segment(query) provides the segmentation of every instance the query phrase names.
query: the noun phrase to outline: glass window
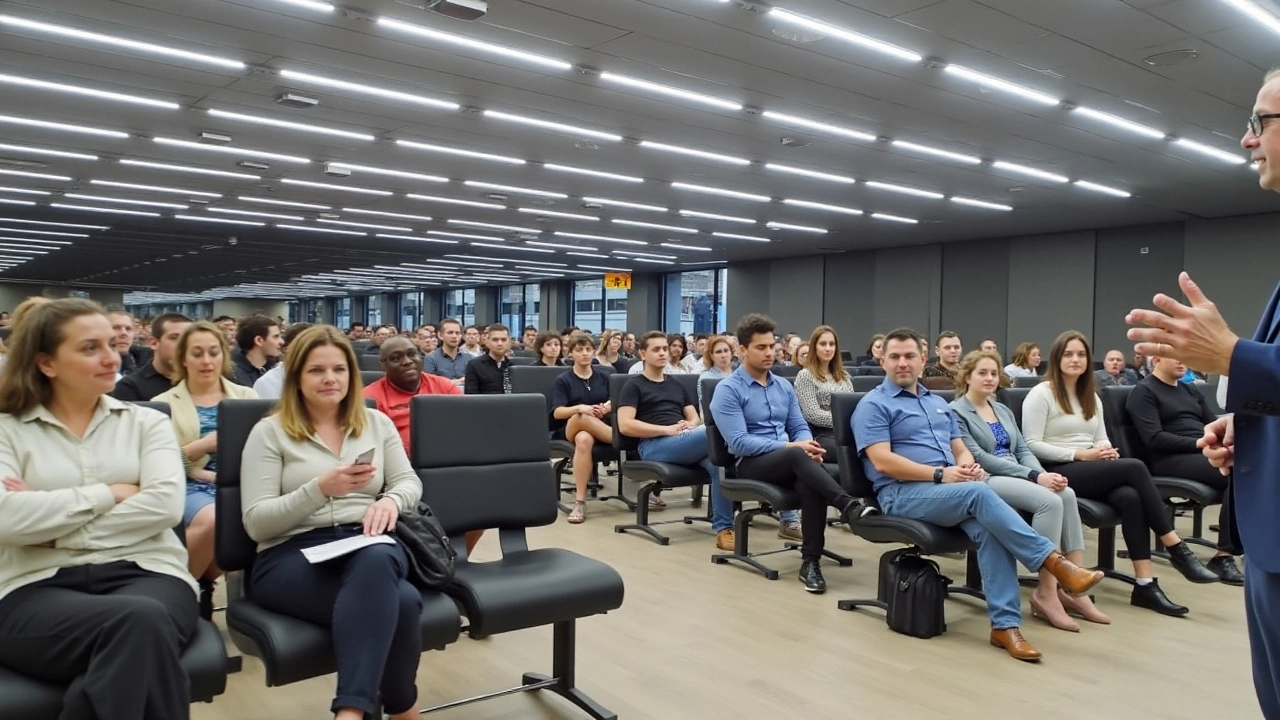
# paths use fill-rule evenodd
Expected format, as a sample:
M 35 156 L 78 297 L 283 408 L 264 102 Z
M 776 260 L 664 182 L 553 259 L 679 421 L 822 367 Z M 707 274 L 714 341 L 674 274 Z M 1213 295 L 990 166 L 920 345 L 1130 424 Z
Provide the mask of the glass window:
M 498 291 L 499 313 L 499 322 L 507 326 L 511 331 L 512 335 L 518 337 L 523 324 L 524 285 L 501 286 Z
M 423 322 L 423 292 L 419 291 L 403 292 L 400 296 L 400 316 L 399 320 L 400 330 L 412 332 L 415 328 Z
M 459 320 L 464 327 L 475 323 L 475 288 L 448 290 L 444 297 L 444 316 Z
M 522 322 L 521 333 L 523 330 L 523 326 L 532 325 L 536 327 L 540 327 L 540 285 L 536 283 L 525 284 L 524 295 L 524 317 Z
M 381 295 L 371 295 L 366 298 L 366 324 L 370 327 L 375 327 L 383 323 L 383 314 L 382 301 L 383 299 Z
M 724 269 L 709 269 L 667 275 L 665 279 L 664 310 L 664 331 L 688 334 L 722 332 L 726 330 L 725 305 L 726 298 L 725 283 L 728 272 Z
M 573 296 L 573 312 L 571 320 L 571 324 L 582 329 L 595 333 L 601 332 L 603 328 L 604 316 L 604 289 L 602 279 L 592 279 L 575 281 Z
M 344 331 L 349 331 L 353 321 L 352 316 L 352 298 L 348 297 L 333 300 L 334 314 L 334 325 Z

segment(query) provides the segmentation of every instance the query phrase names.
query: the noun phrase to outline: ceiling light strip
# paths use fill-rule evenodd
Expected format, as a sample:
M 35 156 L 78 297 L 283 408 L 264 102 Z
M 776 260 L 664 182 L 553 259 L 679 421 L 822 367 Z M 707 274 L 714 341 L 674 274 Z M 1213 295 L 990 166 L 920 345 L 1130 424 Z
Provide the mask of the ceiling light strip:
M 380 26 L 460 47 L 476 50 L 498 56 L 509 58 L 552 69 L 564 71 L 572 69 L 572 64 L 560 59 L 516 49 L 463 36 L 445 32 L 383 16 L 377 18 L 376 22 Z
M 620 135 L 594 130 L 566 124 L 538 119 L 515 114 L 491 110 L 483 110 L 484 116 L 492 118 L 561 132 L 576 136 L 581 136 L 610 141 L 619 142 L 624 138 Z
M 118 159 L 120 164 L 157 170 L 214 176 L 254 181 L 259 181 L 263 178 L 258 175 L 200 168 L 166 163 L 128 159 Z
M 0 115 L 0 123 L 10 124 L 96 136 L 120 139 L 127 139 L 130 135 L 124 132 L 60 122 L 50 121 L 7 115 Z
M 182 106 L 175 102 L 159 100 L 121 93 L 106 91 L 74 85 L 52 82 L 8 74 L 0 73 L 0 83 L 5 84 L 77 95 L 99 99 L 147 106 L 165 109 L 178 109 Z
M 222 194 L 179 188 L 101 180 L 90 180 L 90 184 L 111 187 L 169 194 L 175 194 L 193 197 L 221 198 Z
M 1046 105 L 1059 105 L 1062 100 L 1049 95 L 993 76 L 987 75 L 959 65 L 947 65 L 944 69 L 945 73 L 976 83 L 982 86 Z
M 648 91 L 649 92 L 705 105 L 733 111 L 740 111 L 744 109 L 742 104 L 699 93 L 689 91 L 612 72 L 602 72 L 599 76 L 602 81 Z
M 670 185 L 674 188 L 695 192 L 758 202 L 771 202 L 772 198 L 767 196 L 731 190 L 681 182 L 674 182 Z
M 401 139 L 394 140 L 397 145 L 413 149 L 479 159 L 515 165 L 522 165 L 528 162 L 519 158 L 451 147 Z
M 562 172 L 572 173 L 632 183 L 643 183 L 644 179 L 639 177 L 631 176 L 608 172 L 587 169 L 551 163 L 543 163 L 542 167 L 545 169 Z
M 0 151 L 7 151 L 37 155 L 70 159 L 93 161 L 98 161 L 100 156 L 89 154 L 48 149 L 14 144 L 0 143 Z
M 825 36 L 834 37 L 870 50 L 908 62 L 917 63 L 923 60 L 923 56 L 911 50 L 856 32 L 800 15 L 782 8 L 774 7 L 768 12 L 771 18 L 806 29 Z
M 167 146 L 248 157 L 269 159 L 297 164 L 310 164 L 312 160 L 303 157 L 228 145 L 219 145 L 162 137 L 153 137 L 153 142 Z
M 350 92 L 441 109 L 455 111 L 461 109 L 458 103 L 363 84 L 340 80 L 319 75 L 291 70 L 280 70 L 278 75 L 282 78 L 336 90 L 344 90 Z
M 119 37 L 100 33 L 86 31 L 64 26 L 29 20 L 6 14 L 0 14 L 0 24 L 67 38 L 75 39 L 169 57 L 240 71 L 245 70 L 245 64 L 238 61 Z
M 305 123 L 294 122 L 245 113 L 225 111 L 218 109 L 208 109 L 207 113 L 212 117 L 266 126 L 365 141 L 371 142 L 377 139 L 374 134 L 356 132 L 331 128 Z
M 645 140 L 639 143 L 640 147 L 652 149 L 670 153 L 684 155 L 739 166 L 746 166 L 751 164 L 750 160 L 743 158 L 662 143 Z

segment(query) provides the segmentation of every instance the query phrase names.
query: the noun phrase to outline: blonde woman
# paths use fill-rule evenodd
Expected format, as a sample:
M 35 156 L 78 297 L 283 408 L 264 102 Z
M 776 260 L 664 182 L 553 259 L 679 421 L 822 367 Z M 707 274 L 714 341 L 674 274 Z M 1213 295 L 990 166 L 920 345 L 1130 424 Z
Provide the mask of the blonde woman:
M 1023 342 L 1016 347 L 1011 363 L 1004 367 L 1004 373 L 1008 378 L 1029 377 L 1035 377 L 1042 360 L 1041 351 L 1038 345 L 1028 342 Z
M 596 357 L 597 363 L 612 372 L 626 373 L 632 364 L 620 355 L 623 339 L 623 334 L 614 330 L 606 330 L 601 336 Z

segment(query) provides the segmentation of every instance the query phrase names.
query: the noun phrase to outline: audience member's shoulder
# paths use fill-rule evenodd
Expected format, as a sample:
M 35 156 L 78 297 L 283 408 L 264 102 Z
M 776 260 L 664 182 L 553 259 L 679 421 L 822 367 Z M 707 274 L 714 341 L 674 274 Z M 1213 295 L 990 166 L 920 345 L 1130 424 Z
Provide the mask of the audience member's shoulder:
M 393 420 L 386 414 L 374 408 L 370 408 L 366 406 L 365 411 L 367 423 L 373 428 L 379 437 L 384 438 L 391 436 L 398 436 L 399 432 L 395 426 Z
M 1052 396 L 1052 392 L 1050 388 L 1050 383 L 1046 381 L 1035 384 L 1030 388 L 1026 397 L 1027 401 L 1033 398 L 1049 398 Z

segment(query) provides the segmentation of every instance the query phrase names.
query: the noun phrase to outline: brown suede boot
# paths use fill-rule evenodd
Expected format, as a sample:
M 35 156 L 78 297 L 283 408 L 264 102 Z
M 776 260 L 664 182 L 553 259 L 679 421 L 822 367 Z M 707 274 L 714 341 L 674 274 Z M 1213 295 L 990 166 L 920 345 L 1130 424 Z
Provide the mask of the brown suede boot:
M 1048 556 L 1042 565 L 1043 569 L 1048 570 L 1059 582 L 1064 591 L 1072 595 L 1081 595 L 1086 593 L 1105 577 L 1102 571 L 1084 569 L 1069 561 L 1062 553 L 1055 551 Z

